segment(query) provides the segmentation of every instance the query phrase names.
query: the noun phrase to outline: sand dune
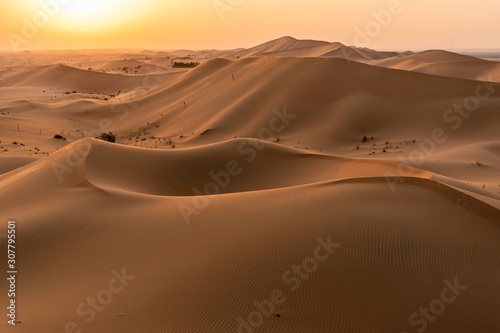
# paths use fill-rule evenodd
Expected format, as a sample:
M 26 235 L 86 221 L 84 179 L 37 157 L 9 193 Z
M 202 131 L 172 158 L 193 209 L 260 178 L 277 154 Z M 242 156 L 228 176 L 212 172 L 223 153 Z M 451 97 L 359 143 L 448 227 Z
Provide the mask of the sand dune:
M 419 146 L 414 140 L 423 142 L 429 138 L 435 127 L 442 128 L 447 136 L 454 139 L 439 145 L 439 151 L 424 162 L 424 166 L 439 160 L 439 152 L 448 149 L 462 147 L 464 143 L 498 142 L 496 130 L 488 125 L 498 120 L 498 100 L 500 89 L 498 85 L 489 86 L 493 91 L 489 99 L 483 102 L 476 112 L 478 116 L 465 119 L 444 118 L 446 110 L 475 94 L 478 86 L 487 91 L 480 82 L 441 77 L 411 72 L 376 67 L 340 59 L 283 58 L 268 57 L 247 59 L 241 61 L 213 60 L 181 77 L 166 82 L 140 95 L 140 100 L 132 102 L 121 97 L 117 98 L 112 109 L 106 101 L 87 101 L 76 99 L 51 105 L 40 103 L 35 105 L 22 103 L 2 109 L 12 117 L 32 109 L 31 114 L 62 125 L 61 130 L 86 132 L 99 127 L 99 122 L 104 118 L 111 119 L 121 143 L 156 148 L 172 148 L 161 138 L 170 138 L 177 148 L 198 146 L 243 137 L 259 137 L 260 130 L 268 127 L 276 112 L 288 115 L 286 128 L 266 136 L 266 140 L 275 141 L 288 146 L 352 157 L 372 158 L 376 157 L 398 161 L 401 154 L 406 157 Z M 498 153 L 490 156 L 473 155 L 461 169 L 467 174 L 471 163 L 478 161 L 495 166 Z M 287 93 L 282 95 L 279 90 L 279 82 L 287 82 Z M 454 127 L 460 123 L 460 136 L 456 135 Z M 362 136 L 374 137 L 366 142 L 361 142 Z M 304 88 L 303 81 L 310 82 L 308 87 Z M 429 129 L 429 122 L 435 125 Z M 483 128 L 479 134 L 476 128 Z M 232 82 L 232 73 L 236 79 Z
M 280 47 L 278 51 L 273 51 L 261 53 L 257 55 L 264 56 L 298 57 L 332 57 L 364 62 L 394 57 L 399 54 L 395 52 L 379 52 L 374 50 L 363 48 L 359 48 L 347 46 L 340 43 L 332 43 L 322 44 L 311 46 L 305 46 L 297 41 L 296 43 L 287 44 L 283 47 Z M 301 47 L 295 47 L 297 43 Z M 252 57 L 255 54 L 251 53 Z
M 142 61 L 130 60 L 115 60 L 102 65 L 96 68 L 96 70 L 111 70 L 115 71 L 124 72 L 123 68 L 127 68 L 127 72 L 135 73 L 139 72 L 140 73 L 144 73 L 146 66 L 149 72 L 167 69 L 168 63 L 165 59 L 164 63 L 165 67 L 153 66 Z
M 140 76 L 119 76 L 91 71 L 82 70 L 62 65 L 54 65 L 44 66 L 8 77 L 0 81 L 0 87 L 25 86 L 53 87 L 51 88 L 63 87 L 70 90 L 74 89 L 85 92 L 102 93 L 115 93 L 120 90 L 129 90 L 141 86 L 144 78 Z
M 435 50 L 437 51 L 426 51 L 414 54 L 403 56 L 389 58 L 371 62 L 372 65 L 401 69 L 443 76 L 462 78 L 476 80 L 495 82 L 500 82 L 500 63 L 483 60 L 469 56 L 455 54 L 450 52 Z
M 380 52 L 375 50 L 344 45 L 340 43 L 331 43 L 319 41 L 300 40 L 290 37 L 283 37 L 257 46 L 249 49 L 244 49 L 230 55 L 222 54 L 217 56 L 233 58 L 241 58 L 257 56 L 300 57 L 330 57 L 346 59 L 383 67 L 413 71 L 443 76 L 485 81 L 500 82 L 500 64 L 496 62 L 483 60 L 470 56 L 439 50 L 432 50 L 415 53 L 411 52 Z
M 129 123 L 151 124 L 147 129 L 153 135 L 176 137 L 184 135 L 182 143 L 209 143 L 242 136 L 257 136 L 260 129 L 267 126 L 272 116 L 272 109 L 288 106 L 290 112 L 300 119 L 299 123 L 291 122 L 284 132 L 276 135 L 288 145 L 294 145 L 292 137 L 300 138 L 303 145 L 313 148 L 332 149 L 340 143 L 351 148 L 363 137 L 363 131 L 378 140 L 403 141 L 414 138 L 423 139 L 430 134 L 424 132 L 431 118 L 433 123 L 449 128 L 456 123 L 443 120 L 443 113 L 456 102 L 461 102 L 470 95 L 474 95 L 479 82 L 440 77 L 410 72 L 379 68 L 339 59 L 261 58 L 254 58 L 242 61 L 214 60 L 189 73 L 165 88 L 143 100 L 137 111 L 130 115 L 130 120 L 124 121 L 120 131 L 130 129 Z M 490 99 L 481 105 L 481 119 L 470 120 L 488 123 L 498 118 L 497 106 L 500 86 L 492 85 L 494 91 Z M 478 135 L 483 140 L 497 140 L 495 131 L 487 129 Z M 279 88 L 281 82 L 287 82 L 287 94 L 281 94 Z M 162 105 L 162 117 L 157 113 L 153 114 L 146 111 L 158 109 Z M 478 133 L 469 132 L 468 140 Z M 187 101 L 188 109 L 184 110 L 183 101 Z M 205 135 L 198 135 L 208 129 L 212 130 Z M 176 126 L 177 122 L 184 124 L 182 129 Z M 302 86 L 304 81 L 310 82 L 307 87 Z M 426 95 L 431 101 L 421 101 Z M 236 78 L 234 83 L 231 78 L 233 72 Z M 223 90 L 225 95 L 216 94 Z M 316 124 L 312 131 L 311 124 Z
M 2 158 L 2 162 L 0 165 L 0 174 L 3 174 L 19 168 L 23 166 L 33 162 L 37 160 L 36 158 L 32 157 L 23 156 L 19 157 L 15 156 L 7 156 Z
M 308 40 L 298 40 L 292 37 L 286 36 L 256 46 L 248 49 L 241 50 L 233 54 L 232 57 L 240 57 L 240 58 L 256 56 L 263 55 L 270 53 L 274 53 L 282 51 L 299 50 L 298 52 L 301 52 L 301 49 L 308 48 L 312 48 L 320 46 L 324 46 L 330 44 L 330 43 L 322 41 Z
M 192 149 L 166 152 L 131 149 L 126 147 L 116 148 L 108 144 L 103 144 L 93 147 L 92 154 L 86 161 L 86 165 L 90 170 L 86 173 L 91 183 L 101 188 L 119 189 L 124 191 L 167 196 L 192 196 L 194 187 L 202 189 L 204 185 L 212 181 L 210 174 L 213 170 L 225 170 L 228 161 L 235 161 L 241 166 L 252 162 L 251 168 L 245 172 L 245 177 L 236 177 L 226 186 L 220 189 L 220 193 L 232 193 L 288 187 L 324 181 L 354 177 L 359 176 L 359 169 L 370 169 L 360 174 L 366 177 L 383 176 L 385 171 L 397 172 L 398 165 L 390 162 L 374 161 L 358 161 L 323 155 L 305 154 L 301 151 L 283 147 L 274 143 L 259 142 L 254 139 L 236 139 L 228 142 Z M 426 172 L 417 170 L 414 176 L 429 177 Z M 111 160 L 120 166 L 112 170 L 107 167 Z M 262 151 L 257 158 L 252 150 Z M 282 173 L 286 169 L 286 176 Z M 255 156 L 255 160 L 249 161 Z
M 442 51 L 392 53 L 286 37 L 246 50 L 201 50 L 197 56 L 216 55 L 229 58 L 210 59 L 193 69 L 169 70 L 161 74 L 106 74 L 73 67 L 88 56 L 72 53 L 67 65 L 57 64 L 60 54 L 42 55 L 54 64 L 21 63 L 0 69 L 0 221 L 17 220 L 19 282 L 17 332 L 245 332 L 442 332 L 498 332 L 500 207 L 500 88 L 493 63 Z M 161 57 L 178 56 L 187 51 L 113 51 L 92 59 L 93 63 L 116 68 L 156 65 Z M 93 138 L 108 130 L 116 134 L 116 144 Z M 5 250 L 5 222 L 0 229 L 1 247 Z M 0 322 L 0 332 L 12 330 L 5 320 Z M 5 279 L 0 288 L 9 290 Z
M 322 44 L 315 46 L 308 46 L 294 47 L 288 45 L 282 48 L 278 47 L 279 51 L 269 51 L 258 53 L 258 55 L 265 56 L 294 57 L 334 57 L 347 59 L 361 61 L 369 60 L 365 56 L 353 48 L 344 45 L 340 43 L 329 43 L 327 44 Z M 256 56 L 253 52 L 249 55 Z
M 211 195 L 206 207 L 187 226 L 179 210 L 180 205 L 193 205 L 193 195 L 178 196 L 166 193 L 152 195 L 142 192 L 157 179 L 172 180 L 184 185 L 181 180 L 202 177 L 204 171 L 194 168 L 191 160 L 208 169 L 221 166 L 220 159 L 234 157 L 234 142 L 179 151 L 163 152 L 124 147 L 88 140 L 70 145 L 48 158 L 2 176 L 0 180 L 2 215 L 15 213 L 21 223 L 18 231 L 24 235 L 22 270 L 38 272 L 24 278 L 23 293 L 17 300 L 24 305 L 20 331 L 62 331 L 69 320 L 95 331 L 125 330 L 175 332 L 242 332 L 250 314 L 257 309 L 255 303 L 268 306 L 257 328 L 263 331 L 398 331 L 411 329 L 407 317 L 439 296 L 447 282 L 467 287 L 432 327 L 432 331 L 468 332 L 479 327 L 484 332 L 494 332 L 500 323 L 494 313 L 498 301 L 492 288 L 499 273 L 496 257 L 500 216 L 498 211 L 473 198 L 427 179 L 410 178 L 398 185 L 395 193 L 389 194 L 385 178 L 376 177 L 373 169 L 345 165 L 350 176 L 340 181 L 334 166 L 340 162 L 334 158 L 309 155 L 269 145 L 259 162 L 244 167 L 229 194 Z M 90 325 L 83 321 L 92 314 L 84 300 L 99 293 L 113 277 L 113 269 L 129 277 L 126 286 L 101 313 L 94 311 L 95 319 Z M 286 271 L 313 255 L 319 238 L 336 244 L 320 253 L 327 257 L 303 278 Z M 64 163 L 71 151 L 77 151 L 82 161 L 58 183 L 53 169 L 54 163 Z M 329 170 L 331 179 L 317 182 L 321 177 L 309 175 L 307 168 L 315 167 L 326 176 Z M 49 310 L 59 313 L 57 318 L 47 316 L 45 294 L 50 294 L 53 305 Z M 179 159 L 192 169 L 176 175 L 183 165 L 164 169 Z M 277 305 L 266 305 L 274 289 L 280 291 Z M 103 169 L 115 169 L 114 180 L 102 175 Z M 253 189 L 239 187 L 247 178 Z M 60 256 L 64 251 L 64 259 L 53 262 L 50 258 Z M 293 185 L 298 176 L 306 183 Z M 26 191 L 38 183 L 39 191 Z M 293 169 L 280 167 L 280 163 L 292 165 Z M 286 182 L 281 185 L 275 182 L 277 177 Z M 307 170 L 300 174 L 302 162 Z M 46 204 L 57 201 L 60 206 Z

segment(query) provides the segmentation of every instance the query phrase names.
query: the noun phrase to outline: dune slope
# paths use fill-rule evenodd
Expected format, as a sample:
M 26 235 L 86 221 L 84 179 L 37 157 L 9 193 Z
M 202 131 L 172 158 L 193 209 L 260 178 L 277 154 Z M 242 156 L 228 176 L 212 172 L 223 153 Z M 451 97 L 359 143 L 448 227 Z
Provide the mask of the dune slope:
M 164 170 L 174 161 L 180 164 L 166 174 L 175 174 L 195 160 L 200 167 L 218 167 L 222 156 L 234 158 L 232 143 L 172 152 L 158 152 L 84 140 L 69 146 L 46 159 L 0 177 L 1 218 L 16 214 L 22 260 L 19 271 L 37 273 L 25 275 L 18 301 L 23 307 L 18 332 L 42 332 L 63 331 L 68 322 L 93 332 L 121 331 L 132 332 L 244 332 L 247 325 L 260 331 L 340 332 L 365 331 L 379 332 L 411 330 L 408 319 L 420 306 L 430 304 L 451 282 L 465 287 L 436 322 L 429 323 L 429 332 L 469 332 L 474 329 L 493 333 L 500 325 L 494 310 L 499 306 L 496 280 L 500 272 L 497 263 L 500 212 L 473 198 L 427 179 L 426 173 L 397 185 L 395 192 L 390 191 L 385 179 L 368 167 L 353 169 L 348 162 L 320 156 L 307 157 L 294 151 L 270 146 L 259 159 L 242 169 L 228 193 L 200 197 L 184 193 L 180 196 L 172 194 Z M 122 290 L 99 313 L 86 304 L 87 297 L 104 297 L 100 293 L 117 274 L 125 277 Z M 81 159 L 59 182 L 54 171 L 54 163 L 64 163 L 75 150 Z M 188 169 L 179 177 L 194 178 L 193 185 L 202 187 L 206 179 L 197 179 L 204 170 Z M 306 170 L 301 164 L 304 158 L 315 177 L 305 178 L 298 184 L 294 168 Z M 165 193 L 148 193 L 148 177 L 160 180 Z M 96 177 L 96 171 L 105 169 L 118 170 L 115 179 Z M 186 222 L 183 206 L 197 210 Z M 334 171 L 338 163 L 347 164 L 347 174 Z M 254 188 L 245 188 L 238 178 L 249 178 Z M 133 168 L 145 164 L 144 176 Z M 389 163 L 377 163 L 380 169 L 394 167 Z M 279 176 L 269 172 L 274 166 L 280 170 Z M 262 305 L 262 315 L 250 315 Z M 47 295 L 51 296 L 51 307 L 45 307 Z M 292 168 L 280 168 L 280 163 L 291 164 Z M 294 271 L 294 265 L 305 266 L 299 271 Z

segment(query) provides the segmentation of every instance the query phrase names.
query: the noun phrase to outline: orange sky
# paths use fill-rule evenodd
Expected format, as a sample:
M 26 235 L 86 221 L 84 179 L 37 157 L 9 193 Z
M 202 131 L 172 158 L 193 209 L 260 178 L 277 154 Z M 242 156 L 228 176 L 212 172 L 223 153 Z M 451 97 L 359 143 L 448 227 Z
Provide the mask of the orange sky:
M 0 48 L 9 50 L 18 49 L 116 48 L 121 47 L 165 49 L 190 48 L 194 49 L 250 47 L 265 41 L 287 35 L 298 38 L 337 41 L 350 45 L 363 46 L 379 49 L 451 48 L 499 48 L 500 21 L 497 16 L 500 11 L 500 0 L 457 1 L 453 0 L 341 0 L 318 0 L 314 1 L 284 0 L 15 0 L 1 0 L 0 23 L 2 35 Z M 374 13 L 379 13 L 378 22 Z

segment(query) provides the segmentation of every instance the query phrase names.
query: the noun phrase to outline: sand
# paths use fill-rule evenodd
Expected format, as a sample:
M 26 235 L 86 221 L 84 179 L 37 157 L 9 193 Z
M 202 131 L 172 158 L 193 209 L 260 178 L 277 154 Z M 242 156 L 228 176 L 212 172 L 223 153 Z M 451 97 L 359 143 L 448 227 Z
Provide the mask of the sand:
M 42 52 L 16 57 L 6 53 L 0 71 L 0 248 L 6 253 L 7 220 L 17 220 L 17 326 L 0 321 L 0 332 L 224 332 L 497 332 L 500 328 L 499 240 L 500 234 L 500 74 L 498 63 L 437 50 L 414 53 L 381 52 L 333 43 L 284 37 L 249 49 L 190 51 L 119 50 L 94 52 L 92 71 L 85 67 L 87 52 Z M 167 59 L 191 54 L 199 54 L 201 65 L 193 69 L 177 69 L 162 65 Z M 95 139 L 102 131 L 116 133 L 116 144 Z M 121 72 L 125 65 L 139 72 Z M 9 288 L 5 279 L 0 286 L 5 293 Z

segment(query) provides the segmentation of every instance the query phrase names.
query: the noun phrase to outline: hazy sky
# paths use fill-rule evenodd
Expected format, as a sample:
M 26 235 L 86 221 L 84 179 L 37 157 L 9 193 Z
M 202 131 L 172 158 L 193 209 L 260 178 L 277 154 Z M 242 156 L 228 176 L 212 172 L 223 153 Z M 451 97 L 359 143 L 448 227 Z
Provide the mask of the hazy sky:
M 285 35 L 303 39 L 314 39 L 340 42 L 350 45 L 365 46 L 377 49 L 412 49 L 433 48 L 454 49 L 473 48 L 500 48 L 500 0 L 363 0 L 236 0 L 0 0 L 0 29 L 2 37 L 0 44 L 1 49 L 106 48 L 126 47 L 164 49 L 190 48 L 195 49 L 249 47 Z

